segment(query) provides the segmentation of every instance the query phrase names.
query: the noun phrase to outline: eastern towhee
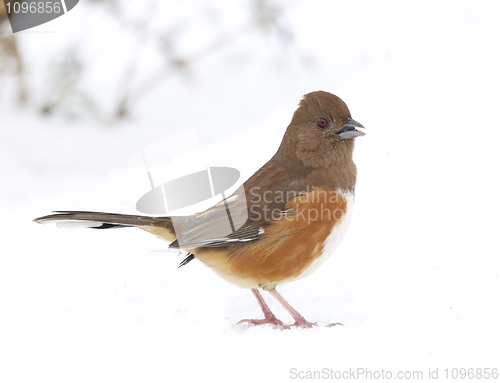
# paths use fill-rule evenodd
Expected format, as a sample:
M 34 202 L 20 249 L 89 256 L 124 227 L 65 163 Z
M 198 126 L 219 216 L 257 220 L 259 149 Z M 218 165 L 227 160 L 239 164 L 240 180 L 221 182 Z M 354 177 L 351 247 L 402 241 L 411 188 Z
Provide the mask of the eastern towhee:
M 255 324 L 272 324 L 276 328 L 291 328 L 276 318 L 268 307 L 258 289 L 266 290 L 279 301 L 296 321 L 291 326 L 306 328 L 314 325 L 303 318 L 276 290 L 276 285 L 307 276 L 321 265 L 336 248 L 344 237 L 351 219 L 357 170 L 352 158 L 355 138 L 365 134 L 357 129 L 364 126 L 352 119 L 348 107 L 340 98 L 327 92 L 317 91 L 305 95 L 294 115 L 276 154 L 232 195 L 205 211 L 192 216 L 182 217 L 154 217 L 93 212 L 65 211 L 35 219 L 35 222 L 74 220 L 95 222 L 94 228 L 126 227 L 131 226 L 138 227 L 169 241 L 171 248 L 182 248 L 189 252 L 180 267 L 196 258 L 216 271 L 221 277 L 238 286 L 251 289 L 264 313 L 265 319 L 239 321 Z M 237 222 L 238 218 L 245 217 L 244 223 L 227 233 L 228 217 Z

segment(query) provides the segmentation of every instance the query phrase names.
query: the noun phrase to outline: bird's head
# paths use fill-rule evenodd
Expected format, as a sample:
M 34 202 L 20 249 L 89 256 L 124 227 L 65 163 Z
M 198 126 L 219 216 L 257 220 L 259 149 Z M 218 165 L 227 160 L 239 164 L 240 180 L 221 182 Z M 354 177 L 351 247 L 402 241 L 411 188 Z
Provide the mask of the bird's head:
M 352 160 L 352 152 L 355 138 L 365 134 L 358 128 L 365 128 L 361 124 L 351 118 L 350 112 L 346 104 L 338 97 L 330 93 L 322 91 L 316 91 L 305 95 L 296 111 L 283 139 L 282 148 L 287 150 L 287 157 L 295 157 L 307 167 L 323 167 L 339 161 Z

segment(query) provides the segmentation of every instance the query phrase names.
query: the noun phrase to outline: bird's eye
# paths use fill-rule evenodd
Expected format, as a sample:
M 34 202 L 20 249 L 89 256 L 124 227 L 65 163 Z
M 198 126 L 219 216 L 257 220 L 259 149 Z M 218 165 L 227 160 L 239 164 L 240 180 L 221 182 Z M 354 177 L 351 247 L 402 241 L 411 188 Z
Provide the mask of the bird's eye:
M 317 125 L 321 128 L 326 128 L 328 124 L 328 121 L 324 118 L 319 118 L 317 121 Z

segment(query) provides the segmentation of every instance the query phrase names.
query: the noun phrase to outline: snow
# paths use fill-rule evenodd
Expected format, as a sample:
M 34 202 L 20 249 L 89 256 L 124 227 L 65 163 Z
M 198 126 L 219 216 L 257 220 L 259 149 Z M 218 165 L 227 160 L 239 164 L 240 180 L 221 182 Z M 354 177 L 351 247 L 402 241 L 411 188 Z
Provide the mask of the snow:
M 430 369 L 439 368 L 439 379 L 445 380 L 445 368 L 499 368 L 500 322 L 498 220 L 498 169 L 500 60 L 498 6 L 495 1 L 443 1 L 418 3 L 354 1 L 350 2 L 309 1 L 295 4 L 284 17 L 295 32 L 296 45 L 282 50 L 277 61 L 272 54 L 276 41 L 263 42 L 253 35 L 240 44 L 250 47 L 248 64 L 229 66 L 245 57 L 238 43 L 197 63 L 190 79 L 176 78 L 161 85 L 135 106 L 133 119 L 120 123 L 48 119 L 10 105 L 7 93 L 11 83 L 3 78 L 0 83 L 0 204 L 0 382 L 62 382 L 269 381 L 278 382 L 294 380 L 291 371 L 367 369 L 373 371 L 422 371 L 426 381 Z M 347 103 L 354 119 L 366 126 L 366 136 L 357 139 L 355 153 L 358 175 L 354 213 L 345 239 L 328 261 L 311 276 L 277 289 L 307 320 L 318 322 L 317 328 L 284 330 L 235 324 L 242 319 L 263 317 L 252 293 L 229 284 L 197 261 L 178 269 L 183 254 L 167 249 L 168 244 L 140 230 L 59 229 L 54 225 L 37 225 L 30 220 L 55 210 L 93 210 L 134 214 L 138 191 L 130 185 L 128 161 L 140 150 L 166 137 L 195 128 L 209 166 L 230 166 L 240 170 L 242 182 L 274 154 L 302 94 L 320 89 L 335 93 Z M 65 41 L 60 32 L 83 39 L 81 15 L 90 13 L 83 3 L 57 21 L 58 34 L 19 34 L 20 41 L 34 56 L 49 59 Z M 99 80 L 113 71 L 108 57 L 89 75 L 88 88 L 99 89 Z M 293 319 L 267 293 L 263 294 L 270 307 L 286 324 Z M 103 105 L 110 105 L 110 90 L 103 91 Z M 89 43 L 81 48 L 91 56 L 93 45 Z M 305 56 L 311 57 L 310 67 L 302 65 Z M 331 322 L 341 322 L 345 326 L 325 327 Z M 186 44 L 196 44 L 196 37 L 190 35 Z M 116 37 L 118 26 L 109 25 Z M 44 54 L 44 41 L 51 43 Z

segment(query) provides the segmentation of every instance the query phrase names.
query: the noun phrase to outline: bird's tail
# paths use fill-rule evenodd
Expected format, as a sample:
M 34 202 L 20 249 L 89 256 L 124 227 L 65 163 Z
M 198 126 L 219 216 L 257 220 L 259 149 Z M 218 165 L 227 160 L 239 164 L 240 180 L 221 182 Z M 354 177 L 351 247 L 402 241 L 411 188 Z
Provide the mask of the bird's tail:
M 33 219 L 38 223 L 45 223 L 53 221 L 60 223 L 63 226 L 74 226 L 87 227 L 97 229 L 102 229 L 126 227 L 137 227 L 146 229 L 149 228 L 158 228 L 162 229 L 173 230 L 172 221 L 170 217 L 155 217 L 131 215 L 97 212 L 78 211 L 58 211 L 53 214 Z
M 174 242 L 177 238 L 173 225 L 171 217 L 156 217 L 120 214 L 98 212 L 76 211 L 57 211 L 53 214 L 33 219 L 38 223 L 57 222 L 58 226 L 69 227 L 84 227 L 98 229 L 103 229 L 129 227 L 137 227 L 153 234 L 170 242 Z M 188 253 L 187 257 L 182 261 L 179 267 L 183 266 L 190 262 L 194 258 L 194 254 Z M 189 217 L 182 217 L 186 219 Z

